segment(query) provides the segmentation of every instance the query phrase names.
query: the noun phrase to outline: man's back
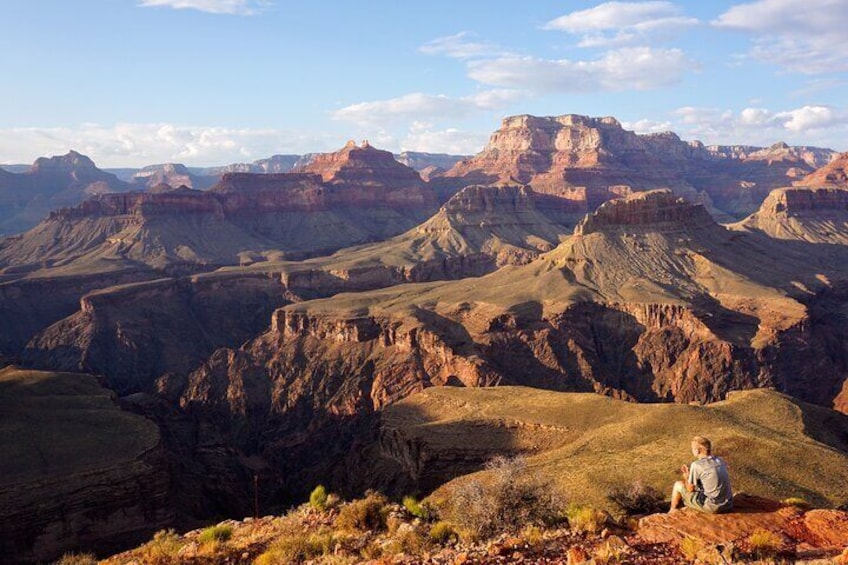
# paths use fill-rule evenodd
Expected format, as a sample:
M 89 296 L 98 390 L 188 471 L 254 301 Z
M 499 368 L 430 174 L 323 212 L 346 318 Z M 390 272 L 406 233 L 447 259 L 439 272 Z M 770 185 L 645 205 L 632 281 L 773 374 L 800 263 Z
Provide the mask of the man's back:
M 689 480 L 698 490 L 703 492 L 704 499 L 702 503 L 705 509 L 711 512 L 720 512 L 730 510 L 732 506 L 732 492 L 726 464 L 721 458 L 714 456 L 707 456 L 694 461 L 690 467 Z

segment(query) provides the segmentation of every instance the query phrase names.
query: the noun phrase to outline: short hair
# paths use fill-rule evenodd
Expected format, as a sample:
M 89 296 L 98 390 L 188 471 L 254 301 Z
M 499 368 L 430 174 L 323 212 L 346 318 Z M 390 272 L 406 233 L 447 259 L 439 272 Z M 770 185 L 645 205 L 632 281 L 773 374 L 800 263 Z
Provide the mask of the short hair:
M 707 455 L 711 455 L 711 444 L 710 440 L 704 437 L 700 436 L 696 436 L 692 439 L 692 443 L 695 444 L 704 449 Z

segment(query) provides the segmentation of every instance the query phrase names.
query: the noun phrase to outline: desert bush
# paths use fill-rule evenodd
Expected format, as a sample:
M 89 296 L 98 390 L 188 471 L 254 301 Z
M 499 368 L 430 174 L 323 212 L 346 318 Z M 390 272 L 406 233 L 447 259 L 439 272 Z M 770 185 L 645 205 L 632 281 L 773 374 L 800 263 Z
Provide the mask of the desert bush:
M 644 514 L 654 513 L 662 510 L 664 503 L 664 497 L 661 493 L 651 486 L 646 484 L 640 480 L 638 480 L 629 485 L 614 487 L 607 492 L 607 499 L 618 506 L 624 512 L 629 515 Z
M 142 546 L 139 551 L 141 559 L 144 563 L 152 565 L 165 565 L 174 562 L 178 552 L 182 548 L 183 543 L 179 535 L 172 529 L 161 530 L 154 534 L 153 539 Z
M 766 559 L 775 557 L 779 554 L 783 545 L 783 539 L 778 533 L 763 529 L 758 529 L 748 536 L 746 540 L 750 553 L 759 559 Z
M 402 503 L 404 507 L 412 516 L 426 520 L 429 519 L 429 511 L 425 506 L 414 497 L 410 496 L 403 497 Z
M 309 501 L 310 506 L 317 510 L 322 511 L 326 510 L 328 499 L 328 493 L 326 489 L 323 485 L 317 485 L 310 494 Z
M 217 525 L 208 527 L 201 531 L 198 537 L 198 541 L 205 544 L 207 543 L 226 542 L 231 539 L 233 532 L 232 526 L 226 525 Z
M 92 554 L 84 553 L 67 553 L 57 560 L 53 565 L 96 565 L 98 562 L 97 558 Z
M 452 524 L 446 521 L 439 521 L 430 528 L 429 537 L 431 541 L 439 545 L 445 545 L 456 541 L 459 536 Z
M 512 458 L 496 457 L 485 466 L 488 472 L 486 482 L 474 479 L 455 487 L 447 504 L 446 514 L 454 523 L 459 525 L 464 537 L 471 539 L 484 538 L 503 531 L 515 531 L 526 525 L 548 523 L 555 521 L 559 508 L 550 482 L 541 480 L 527 472 L 525 460 L 520 457 Z
M 375 530 L 383 530 L 386 526 L 386 521 L 388 500 L 380 493 L 369 492 L 364 499 L 354 501 L 342 507 L 335 522 L 337 528 L 345 530 L 358 530 L 362 531 Z
M 602 512 L 594 508 L 575 504 L 570 504 L 566 510 L 566 515 L 570 529 L 575 532 L 580 533 L 598 533 L 602 530 L 608 517 Z
M 411 524 L 405 524 L 398 528 L 392 537 L 392 541 L 387 548 L 386 553 L 390 553 L 394 554 L 401 553 L 412 555 L 420 554 L 426 545 L 426 540 Z

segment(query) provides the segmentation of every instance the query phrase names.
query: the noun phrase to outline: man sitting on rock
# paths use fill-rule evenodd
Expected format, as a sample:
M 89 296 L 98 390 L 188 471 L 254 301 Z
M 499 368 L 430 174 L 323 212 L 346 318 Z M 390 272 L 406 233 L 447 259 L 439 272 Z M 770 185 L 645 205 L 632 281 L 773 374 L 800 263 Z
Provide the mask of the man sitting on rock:
M 712 513 L 729 512 L 732 508 L 732 492 L 726 463 L 721 458 L 711 455 L 711 442 L 707 438 L 696 436 L 691 443 L 692 454 L 697 458 L 690 466 L 683 465 L 680 470 L 683 475 L 683 480 L 675 482 L 669 513 L 676 512 L 682 500 L 686 506 L 701 512 Z

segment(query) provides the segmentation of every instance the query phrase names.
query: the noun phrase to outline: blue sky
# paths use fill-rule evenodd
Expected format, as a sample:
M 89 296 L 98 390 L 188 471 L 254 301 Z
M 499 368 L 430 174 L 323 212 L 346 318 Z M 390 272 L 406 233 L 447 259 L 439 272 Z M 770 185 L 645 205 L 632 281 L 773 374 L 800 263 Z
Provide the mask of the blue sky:
M 334 150 L 353 137 L 390 150 L 476 153 L 504 116 L 514 114 L 614 116 L 638 132 L 673 130 L 683 137 L 711 143 L 770 144 L 778 140 L 848 150 L 848 114 L 844 94 L 848 76 L 848 6 L 846 0 L 667 1 L 623 2 L 571 1 L 432 1 L 414 4 L 387 0 L 293 2 L 288 0 L 6 0 L 2 5 L 0 109 L 0 163 L 30 162 L 40 155 L 65 153 L 70 147 L 89 155 L 101 166 L 135 166 L 170 161 L 200 166 L 252 160 L 275 154 Z

